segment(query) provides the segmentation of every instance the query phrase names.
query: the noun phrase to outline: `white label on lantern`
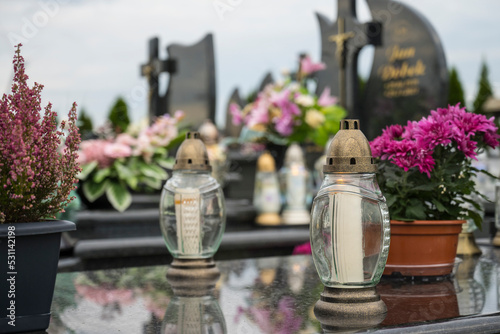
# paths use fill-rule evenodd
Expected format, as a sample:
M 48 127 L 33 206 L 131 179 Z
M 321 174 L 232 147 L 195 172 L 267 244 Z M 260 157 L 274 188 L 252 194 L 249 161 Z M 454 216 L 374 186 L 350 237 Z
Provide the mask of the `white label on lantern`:
M 199 189 L 193 188 L 186 188 L 184 189 L 177 189 L 175 195 L 175 207 L 177 230 L 177 238 L 180 254 L 187 255 L 196 255 L 201 253 L 201 241 L 200 206 L 200 194 Z
M 362 222 L 362 199 L 359 195 L 359 188 L 347 185 L 345 185 L 341 192 L 336 192 L 329 195 L 329 204 L 330 208 L 333 244 L 333 262 L 336 268 L 337 280 L 340 283 L 364 282 L 363 265 Z

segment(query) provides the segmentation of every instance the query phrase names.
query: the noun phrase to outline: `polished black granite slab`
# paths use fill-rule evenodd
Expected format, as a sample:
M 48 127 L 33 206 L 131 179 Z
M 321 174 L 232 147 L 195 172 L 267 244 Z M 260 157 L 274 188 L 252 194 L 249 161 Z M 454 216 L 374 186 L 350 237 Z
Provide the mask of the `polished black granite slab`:
M 58 274 L 52 308 L 52 318 L 48 333 L 196 333 L 264 334 L 321 333 L 321 328 L 313 313 L 313 307 L 323 288 L 315 269 L 311 256 L 301 255 L 216 261 L 221 274 L 214 291 L 196 296 L 176 296 L 166 278 L 167 265 L 62 273 Z M 418 281 L 383 279 L 377 288 L 389 311 L 384 321 L 374 328 L 354 330 L 349 332 L 415 333 L 500 333 L 500 250 L 485 244 L 481 246 L 483 253 L 482 257 L 464 258 L 457 267 L 455 276 L 438 280 L 422 280 Z

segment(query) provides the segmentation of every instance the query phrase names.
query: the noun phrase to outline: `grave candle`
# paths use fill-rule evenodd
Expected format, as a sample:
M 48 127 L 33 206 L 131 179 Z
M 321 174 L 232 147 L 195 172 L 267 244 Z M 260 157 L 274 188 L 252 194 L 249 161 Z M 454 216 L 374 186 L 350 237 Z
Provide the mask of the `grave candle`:
M 312 206 L 312 218 L 310 231 L 312 254 L 314 262 L 320 278 L 325 287 L 320 300 L 315 304 L 314 312 L 324 330 L 332 330 L 338 327 L 368 327 L 378 324 L 384 319 L 387 309 L 376 292 L 375 287 L 382 275 L 388 254 L 390 235 L 389 215 L 386 203 L 376 181 L 376 167 L 373 161 L 369 144 L 366 138 L 359 129 L 359 120 L 343 120 L 340 129 L 329 146 L 325 164 L 323 168 L 324 180 Z
M 216 253 L 221 241 L 225 226 L 225 211 L 224 196 L 221 188 L 217 181 L 210 175 L 211 170 L 206 149 L 197 132 L 188 132 L 185 140 L 178 149 L 172 177 L 165 184 L 160 202 L 160 226 L 167 248 L 175 259 L 192 260 L 209 259 Z

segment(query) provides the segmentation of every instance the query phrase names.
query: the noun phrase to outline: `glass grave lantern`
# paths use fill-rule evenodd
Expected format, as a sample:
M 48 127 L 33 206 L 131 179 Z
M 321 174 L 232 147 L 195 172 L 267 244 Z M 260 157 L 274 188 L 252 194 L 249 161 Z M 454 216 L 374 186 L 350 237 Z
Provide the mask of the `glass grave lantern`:
M 310 227 L 310 236 L 313 260 L 320 278 L 325 287 L 314 309 L 315 314 L 325 330 L 331 330 L 337 328 L 360 328 L 378 325 L 385 317 L 387 308 L 376 292 L 375 287 L 382 275 L 388 255 L 390 238 L 390 228 L 388 208 L 376 180 L 376 166 L 372 157 L 369 142 L 360 130 L 358 120 L 342 120 L 339 131 L 331 142 L 327 152 L 326 163 L 323 168 L 324 180 L 312 206 L 312 221 Z
M 215 268 L 213 257 L 220 245 L 224 231 L 226 218 L 224 196 L 221 188 L 217 181 L 211 176 L 211 167 L 209 163 L 207 152 L 198 132 L 188 132 L 185 139 L 178 149 L 171 178 L 165 183 L 160 202 L 160 226 L 167 248 L 174 258 L 169 273 L 174 273 L 177 269 L 181 270 L 182 275 L 186 275 L 185 269 Z
M 310 174 L 305 165 L 304 154 L 299 144 L 293 143 L 288 148 L 285 154 L 284 166 L 280 170 L 279 175 L 284 201 L 284 208 L 282 214 L 282 223 L 285 225 L 298 225 L 310 223 L 310 214 L 307 207 L 307 202 L 310 189 Z
M 255 183 L 253 203 L 257 211 L 256 223 L 260 225 L 278 225 L 282 222 L 279 214 L 281 207 L 280 187 L 275 165 L 275 160 L 269 152 L 265 152 L 257 159 L 257 169 Z

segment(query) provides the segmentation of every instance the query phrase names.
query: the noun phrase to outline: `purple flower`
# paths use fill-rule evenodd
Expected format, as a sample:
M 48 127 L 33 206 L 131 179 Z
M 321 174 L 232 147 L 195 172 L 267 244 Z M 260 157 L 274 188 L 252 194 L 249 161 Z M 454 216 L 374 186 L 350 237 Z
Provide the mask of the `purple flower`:
M 241 125 L 243 121 L 243 116 L 240 107 L 235 103 L 231 103 L 229 107 L 229 110 L 232 117 L 232 121 L 233 125 L 237 126 Z
M 328 106 L 335 105 L 337 102 L 337 98 L 330 95 L 330 88 L 328 87 L 326 87 L 323 91 L 319 98 L 317 103 L 318 103 L 319 106 L 327 107 Z
M 302 74 L 307 75 L 322 70 L 326 68 L 325 64 L 321 62 L 317 63 L 315 63 L 311 60 L 310 56 L 306 55 L 305 57 L 301 59 L 300 64 L 300 70 Z
M 293 132 L 293 127 L 294 123 L 292 115 L 289 113 L 287 114 L 283 113 L 283 115 L 274 119 L 275 127 L 277 132 L 281 135 L 286 137 L 287 136 L 291 135 Z
M 440 118 L 436 119 L 436 117 L 430 116 L 428 118 L 424 118 L 418 122 L 418 126 L 414 130 L 414 137 L 417 141 L 418 144 L 421 149 L 426 149 L 431 150 L 435 147 L 439 145 L 447 145 L 451 143 L 452 131 L 451 132 L 452 126 L 451 122 Z

